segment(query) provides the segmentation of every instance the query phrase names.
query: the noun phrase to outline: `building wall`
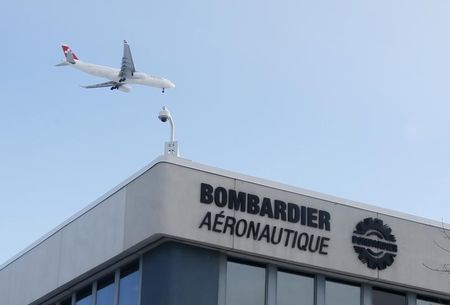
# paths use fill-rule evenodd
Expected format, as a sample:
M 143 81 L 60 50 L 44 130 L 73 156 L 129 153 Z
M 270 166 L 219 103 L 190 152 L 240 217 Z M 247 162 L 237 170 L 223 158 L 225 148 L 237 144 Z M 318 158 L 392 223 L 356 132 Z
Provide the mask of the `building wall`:
M 391 288 L 382 287 L 377 283 L 369 283 L 356 279 L 341 279 L 338 274 L 326 274 L 292 265 L 281 265 L 277 262 L 231 252 L 225 253 L 219 250 L 184 243 L 174 240 L 166 240 L 140 255 L 133 255 L 106 270 L 95 274 L 51 299 L 37 303 L 41 305 L 131 305 L 170 304 L 200 305 L 204 304 L 233 305 L 241 304 L 252 305 L 287 305 L 291 304 L 310 305 L 449 305 L 449 298 L 432 297 L 424 295 L 419 291 L 409 291 L 403 287 Z
M 406 286 L 415 289 L 449 294 L 448 275 L 431 271 L 424 265 L 435 266 L 446 262 L 446 253 L 437 248 L 436 243 L 445 244 L 446 240 L 441 227 L 406 219 L 380 211 L 357 207 L 324 198 L 316 197 L 265 185 L 256 181 L 249 181 L 227 177 L 181 166 L 162 164 L 170 172 L 164 185 L 165 203 L 161 212 L 164 222 L 160 229 L 164 234 L 230 249 L 240 252 L 278 260 L 283 262 L 315 268 L 325 271 L 358 277 L 367 280 Z M 263 201 L 264 196 L 272 201 L 279 200 L 326 211 L 331 215 L 331 227 L 328 231 L 251 214 L 224 207 L 218 207 L 216 203 L 205 204 L 200 202 L 201 183 L 207 183 L 215 189 L 219 187 L 256 195 Z M 239 237 L 228 232 L 224 233 L 224 225 L 218 225 L 214 228 L 215 221 L 219 216 L 223 223 L 227 217 L 242 219 L 275 227 L 281 227 L 316 236 L 322 236 L 329 239 L 326 255 L 284 246 L 280 244 L 276 245 L 263 239 L 255 240 L 246 236 Z M 376 218 L 381 220 L 392 229 L 398 248 L 394 263 L 384 270 L 371 269 L 359 260 L 352 243 L 352 236 L 357 224 L 366 218 Z M 199 228 L 207 213 L 211 213 L 211 225 Z M 138 218 L 151 213 L 151 206 L 145 206 L 142 214 Z M 149 232 L 140 234 L 144 237 Z
M 59 228 L 44 240 L 1 268 L 0 273 L 0 304 L 25 305 L 45 298 L 84 278 L 163 237 L 186 241 L 191 243 L 275 261 L 344 277 L 348 276 L 378 284 L 391 285 L 450 297 L 447 275 L 429 270 L 423 265 L 436 266 L 446 262 L 446 253 L 436 247 L 436 243 L 445 244 L 445 238 L 439 224 L 389 211 L 353 203 L 348 201 L 279 184 L 207 167 L 177 158 L 162 158 L 122 184 L 105 197 Z M 286 221 L 258 213 L 249 213 L 249 206 L 244 210 L 229 208 L 229 202 L 222 197 L 215 198 L 210 202 L 202 202 L 202 187 L 204 183 L 216 190 L 239 193 L 259 198 L 261 207 L 264 199 L 273 207 L 277 200 L 329 214 L 329 227 L 319 227 L 316 213 L 310 225 Z M 398 248 L 394 262 L 391 266 L 382 270 L 368 268 L 367 264 L 359 260 L 351 240 L 357 224 L 367 218 L 379 219 L 391 228 Z M 292 247 L 283 241 L 276 243 L 261 233 L 266 226 L 271 229 L 291 230 L 315 240 L 319 236 L 327 243 L 322 251 L 313 251 Z M 242 236 L 224 224 L 228 221 L 259 224 L 261 228 L 258 237 Z M 177 260 L 166 261 L 168 265 L 187 269 L 188 265 L 177 265 Z M 179 253 L 174 249 L 170 249 L 171 256 Z M 195 261 L 196 255 L 184 259 Z
M 0 287 L 9 286 L 8 293 L 0 295 L 0 304 L 23 305 L 28 304 L 110 259 L 119 254 L 123 251 L 123 240 L 125 201 L 125 190 L 121 190 L 90 210 L 82 216 L 74 220 L 49 237 L 44 241 L 5 267 L 0 272 Z

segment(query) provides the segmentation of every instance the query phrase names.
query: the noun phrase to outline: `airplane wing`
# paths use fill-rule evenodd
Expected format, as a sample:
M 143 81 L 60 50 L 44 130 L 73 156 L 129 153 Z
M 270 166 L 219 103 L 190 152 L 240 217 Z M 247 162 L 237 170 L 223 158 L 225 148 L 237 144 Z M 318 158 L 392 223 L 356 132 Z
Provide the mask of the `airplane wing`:
M 121 79 L 124 79 L 132 77 L 135 71 L 136 71 L 134 65 L 132 57 L 130 48 L 127 42 L 124 39 L 124 48 L 122 60 L 121 67 L 119 75 Z
M 116 89 L 124 92 L 130 92 L 131 88 L 128 87 L 123 84 L 124 83 L 112 81 L 108 81 L 108 82 L 101 83 L 92 85 L 82 86 L 81 87 L 89 89 L 94 88 L 99 88 L 110 87 L 111 91 L 112 90 Z
M 121 84 L 117 82 L 113 81 L 109 81 L 107 82 L 91 85 L 83 86 L 80 87 L 91 89 L 89 88 L 101 88 L 108 87 L 121 86 Z

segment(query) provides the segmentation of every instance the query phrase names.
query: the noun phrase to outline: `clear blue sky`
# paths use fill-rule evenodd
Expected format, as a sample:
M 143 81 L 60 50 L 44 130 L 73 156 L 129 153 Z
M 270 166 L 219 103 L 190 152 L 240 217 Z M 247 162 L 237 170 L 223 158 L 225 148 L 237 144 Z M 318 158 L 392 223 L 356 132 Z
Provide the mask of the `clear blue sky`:
M 450 2 L 445 0 L 313 1 L 234 1 L 18 1 L 2 2 L 1 34 L 0 115 L 0 263 L 5 261 L 148 163 L 163 152 L 163 142 L 169 138 L 169 127 L 156 120 L 160 107 L 167 105 L 175 117 L 182 156 L 206 164 L 432 219 L 450 221 Z M 68 43 L 82 60 L 119 67 L 124 38 L 130 42 L 137 70 L 167 77 L 178 86 L 162 95 L 159 89 L 135 86 L 130 94 L 105 89 L 87 90 L 78 86 L 103 81 L 67 67 L 53 67 L 64 58 L 59 44 Z

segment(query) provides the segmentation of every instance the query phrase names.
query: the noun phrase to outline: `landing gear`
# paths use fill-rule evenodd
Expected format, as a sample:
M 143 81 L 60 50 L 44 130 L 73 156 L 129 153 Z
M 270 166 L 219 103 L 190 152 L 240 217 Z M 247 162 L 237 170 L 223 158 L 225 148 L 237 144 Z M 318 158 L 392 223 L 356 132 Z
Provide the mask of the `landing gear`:
M 123 82 L 127 79 L 126 78 L 123 78 L 119 79 L 119 82 Z
M 162 88 L 162 93 L 166 92 L 165 91 L 165 88 Z
M 119 89 L 119 86 L 117 85 L 113 86 L 110 88 L 110 90 Z

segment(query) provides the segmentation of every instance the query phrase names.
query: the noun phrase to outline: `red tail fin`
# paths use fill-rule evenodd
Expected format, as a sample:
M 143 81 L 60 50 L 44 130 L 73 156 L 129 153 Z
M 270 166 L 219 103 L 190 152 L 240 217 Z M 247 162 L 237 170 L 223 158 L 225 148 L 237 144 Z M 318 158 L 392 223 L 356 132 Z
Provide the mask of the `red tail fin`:
M 78 58 L 75 53 L 71 50 L 70 46 L 69 46 L 65 44 L 63 44 L 62 47 L 64 54 L 67 60 L 68 54 L 69 53 L 73 54 L 72 55 L 72 58 L 76 60 L 78 60 Z

